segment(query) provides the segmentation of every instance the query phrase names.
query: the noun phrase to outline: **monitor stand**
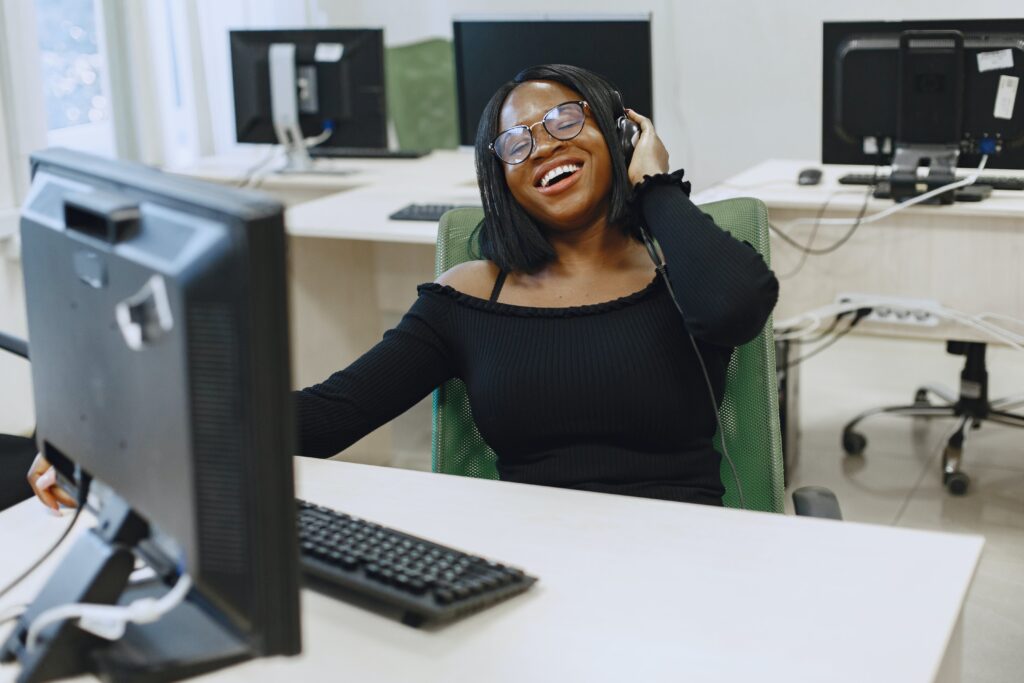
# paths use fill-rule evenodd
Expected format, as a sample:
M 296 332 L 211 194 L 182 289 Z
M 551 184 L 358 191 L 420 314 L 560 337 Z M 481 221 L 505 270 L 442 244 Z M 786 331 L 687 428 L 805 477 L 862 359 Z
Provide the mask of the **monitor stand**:
M 80 602 L 107 604 L 127 603 L 141 597 L 156 597 L 168 591 L 167 587 L 158 580 L 145 585 L 129 586 L 129 580 L 135 565 L 135 551 L 149 536 L 148 525 L 119 498 L 111 497 L 104 502 L 96 527 L 80 535 L 0 648 L 0 661 L 21 663 L 17 683 L 36 683 L 92 672 L 107 680 L 153 683 L 177 680 L 209 671 L 254 657 L 255 653 L 250 645 L 227 625 L 193 588 L 184 602 L 156 622 L 142 625 L 130 624 L 122 638 L 112 643 L 81 629 L 69 620 L 55 623 L 44 629 L 36 647 L 28 652 L 25 639 L 32 621 L 41 613 L 53 607 Z
M 874 198 L 895 200 L 901 202 L 957 180 L 955 173 L 960 152 L 957 144 L 942 145 L 912 144 L 897 143 L 892 162 L 892 168 L 888 181 L 879 183 L 874 193 Z M 944 192 L 921 203 L 928 204 L 951 204 L 955 201 L 962 202 L 978 202 L 991 195 L 991 186 L 973 184 L 958 189 Z M 921 167 L 928 168 L 928 175 L 923 177 L 917 174 Z
M 269 72 L 272 119 L 276 136 L 286 153 L 286 165 L 278 172 L 304 173 L 312 171 L 313 167 L 299 123 L 295 52 L 297 47 L 292 43 L 273 43 L 269 49 Z

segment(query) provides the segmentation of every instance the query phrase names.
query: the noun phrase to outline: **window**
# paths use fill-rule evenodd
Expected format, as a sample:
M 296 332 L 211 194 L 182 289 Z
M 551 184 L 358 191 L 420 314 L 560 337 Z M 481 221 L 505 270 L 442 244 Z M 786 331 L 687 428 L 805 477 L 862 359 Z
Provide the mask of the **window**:
M 111 103 L 110 80 L 105 51 L 101 0 L 35 0 L 36 19 L 47 130 L 47 143 L 52 146 L 63 146 L 113 156 L 116 150 Z

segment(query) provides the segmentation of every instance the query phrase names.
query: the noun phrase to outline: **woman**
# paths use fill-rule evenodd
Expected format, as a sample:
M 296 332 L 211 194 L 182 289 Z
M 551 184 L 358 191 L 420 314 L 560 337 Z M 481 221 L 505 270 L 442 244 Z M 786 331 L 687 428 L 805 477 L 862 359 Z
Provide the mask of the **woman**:
M 622 113 L 611 85 L 596 75 L 572 66 L 552 65 L 526 69 L 497 91 L 482 115 L 476 143 L 477 171 L 486 219 L 480 231 L 481 260 L 461 264 L 419 289 L 419 298 L 402 321 L 368 354 L 322 383 L 298 393 L 300 454 L 329 456 L 400 413 L 452 376 L 465 381 L 477 427 L 498 456 L 498 474 L 505 480 L 721 505 L 720 459 L 710 443 L 717 426 L 703 375 L 686 330 L 695 336 L 719 402 L 731 350 L 758 335 L 776 301 L 778 283 L 759 255 L 749 246 L 730 237 L 690 202 L 680 174 L 666 175 L 668 155 L 648 119 L 629 111 L 642 132 L 628 169 L 619 150 L 614 118 Z M 670 278 L 686 317 L 683 322 L 639 237 L 637 211 L 662 247 Z M 630 206 L 631 187 L 650 176 Z
M 476 143 L 476 163 L 485 216 L 479 235 L 482 260 L 463 263 L 418 289 L 418 299 L 397 326 L 359 360 L 321 383 L 296 393 L 300 454 L 327 458 L 409 408 L 450 378 L 465 381 L 477 427 L 498 456 L 498 472 L 504 480 L 718 505 L 724 492 L 719 473 L 720 457 L 711 446 L 716 421 L 703 372 L 686 330 L 694 335 L 719 402 L 731 349 L 759 334 L 777 298 L 778 283 L 758 253 L 725 233 L 690 202 L 681 171 L 667 176 L 668 154 L 647 117 L 627 112 L 642 131 L 627 169 L 614 122 L 623 113 L 611 85 L 595 74 L 564 64 L 527 68 L 497 91 L 482 115 Z M 681 318 L 641 239 L 640 220 L 660 244 L 685 318 Z

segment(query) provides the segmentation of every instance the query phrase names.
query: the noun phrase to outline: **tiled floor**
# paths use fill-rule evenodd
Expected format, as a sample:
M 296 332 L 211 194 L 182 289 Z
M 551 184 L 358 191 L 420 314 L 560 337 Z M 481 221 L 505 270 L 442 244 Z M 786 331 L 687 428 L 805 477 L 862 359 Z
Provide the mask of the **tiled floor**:
M 943 345 L 850 337 L 806 363 L 801 378 L 801 460 L 791 474 L 791 487 L 807 484 L 825 485 L 836 492 L 847 520 L 983 535 L 986 539 L 984 554 L 966 605 L 964 627 L 964 681 L 984 683 L 1024 681 L 1024 435 L 1024 431 L 991 424 L 969 434 L 961 468 L 971 476 L 970 490 L 963 498 L 950 495 L 941 484 L 941 451 L 952 420 L 917 421 L 901 417 L 875 416 L 861 424 L 869 443 L 862 458 L 845 458 L 838 438 L 845 422 L 860 411 L 878 405 L 909 403 L 918 384 L 939 383 L 955 387 L 963 359 L 945 354 Z M 992 398 L 1024 391 L 1024 353 L 1005 349 L 989 349 L 989 368 Z

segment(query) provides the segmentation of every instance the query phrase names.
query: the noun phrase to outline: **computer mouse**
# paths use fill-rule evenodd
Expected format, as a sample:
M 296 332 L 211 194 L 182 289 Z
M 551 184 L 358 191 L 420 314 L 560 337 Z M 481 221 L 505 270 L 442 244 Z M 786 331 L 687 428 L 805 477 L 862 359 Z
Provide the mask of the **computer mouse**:
M 798 185 L 816 185 L 821 181 L 822 173 L 821 169 L 809 168 L 800 171 L 798 177 Z

